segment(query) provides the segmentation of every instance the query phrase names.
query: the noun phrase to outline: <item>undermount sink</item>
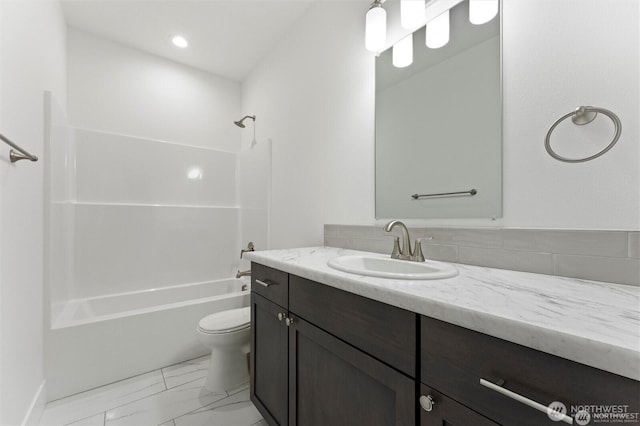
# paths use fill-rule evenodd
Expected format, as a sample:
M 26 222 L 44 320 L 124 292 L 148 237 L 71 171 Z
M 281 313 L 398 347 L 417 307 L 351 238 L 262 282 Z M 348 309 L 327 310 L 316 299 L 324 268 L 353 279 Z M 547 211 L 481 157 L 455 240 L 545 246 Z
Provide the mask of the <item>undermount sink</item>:
M 418 280 L 425 280 L 449 278 L 457 275 L 458 271 L 455 266 L 444 263 L 428 260 L 424 262 L 416 262 L 393 259 L 387 256 L 365 255 L 346 255 L 333 258 L 327 262 L 328 266 L 341 271 L 354 274 L 375 277 L 395 279 Z

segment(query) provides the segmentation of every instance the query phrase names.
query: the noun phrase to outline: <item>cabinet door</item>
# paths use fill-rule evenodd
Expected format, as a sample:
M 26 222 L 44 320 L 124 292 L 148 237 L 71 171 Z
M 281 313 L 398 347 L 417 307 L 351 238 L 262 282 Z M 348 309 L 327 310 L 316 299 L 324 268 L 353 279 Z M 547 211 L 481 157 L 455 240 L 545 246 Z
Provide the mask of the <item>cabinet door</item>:
M 251 381 L 250 394 L 251 400 L 270 425 L 287 425 L 288 405 L 288 383 L 287 379 L 288 349 L 288 329 L 284 321 L 279 319 L 278 314 L 287 314 L 285 309 L 252 292 L 251 299 L 251 327 L 252 331 L 251 346 Z
M 420 415 L 420 426 L 498 426 L 498 424 L 477 413 L 463 405 L 422 384 L 421 387 L 421 397 L 429 398 L 432 403 L 421 404 Z
M 321 425 L 342 426 L 365 425 L 369 426 L 384 425 L 415 425 L 415 381 L 401 373 L 301 319 L 294 317 L 293 323 L 289 328 L 289 387 L 290 391 L 289 418 L 289 426 L 316 426 Z

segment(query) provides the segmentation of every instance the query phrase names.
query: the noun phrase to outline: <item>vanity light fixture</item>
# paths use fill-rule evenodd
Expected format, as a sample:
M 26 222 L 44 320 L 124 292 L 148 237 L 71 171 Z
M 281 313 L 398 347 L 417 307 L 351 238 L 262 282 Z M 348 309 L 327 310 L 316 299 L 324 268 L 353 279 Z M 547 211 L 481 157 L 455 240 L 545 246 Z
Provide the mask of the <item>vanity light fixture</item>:
M 408 32 L 412 32 L 424 25 L 426 26 L 425 42 L 427 47 L 435 49 L 445 46 L 449 42 L 450 36 L 450 9 L 466 0 L 425 0 L 404 0 L 400 0 L 400 26 L 407 30 L 396 36 L 400 37 Z M 366 15 L 365 38 L 365 48 L 377 54 L 387 47 L 386 43 L 387 27 L 387 15 L 385 10 L 382 6 L 385 0 L 373 0 Z M 499 13 L 499 0 L 469 0 L 469 19 L 472 24 L 479 25 L 490 21 Z M 413 62 L 413 45 L 412 34 L 410 33 L 394 44 L 392 56 L 394 66 L 400 68 L 408 66 Z
M 370 51 L 375 52 L 379 52 L 385 47 L 386 41 L 386 35 L 387 17 L 385 9 L 381 6 L 384 0 L 374 0 L 369 9 L 366 15 L 365 30 L 365 48 Z
M 413 61 L 413 33 L 406 36 L 393 46 L 392 55 L 392 62 L 395 67 L 399 68 L 403 68 L 409 66 Z
M 450 34 L 450 11 L 447 10 L 426 24 L 426 32 L 425 39 L 427 47 L 435 49 L 445 46 L 449 42 Z
M 480 25 L 488 22 L 492 20 L 498 13 L 499 9 L 498 0 L 469 0 L 469 20 L 472 24 L 476 25 Z
M 420 27 L 424 22 L 426 13 L 425 8 L 425 0 L 401 0 L 400 7 L 400 21 L 403 28 L 412 30 Z
M 179 35 L 175 35 L 172 39 L 172 43 L 177 47 L 182 48 L 184 48 L 188 47 L 189 44 L 185 37 Z

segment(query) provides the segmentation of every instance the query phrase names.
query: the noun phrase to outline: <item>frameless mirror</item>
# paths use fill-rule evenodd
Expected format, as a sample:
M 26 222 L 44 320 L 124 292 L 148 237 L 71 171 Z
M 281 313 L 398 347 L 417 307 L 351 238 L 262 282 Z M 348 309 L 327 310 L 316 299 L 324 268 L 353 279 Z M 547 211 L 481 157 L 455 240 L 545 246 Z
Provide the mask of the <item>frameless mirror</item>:
M 472 25 L 468 18 L 468 2 L 461 2 L 450 11 L 450 42 L 442 48 L 432 49 L 425 46 L 425 28 L 420 29 L 413 34 L 413 64 L 405 68 L 395 68 L 392 64 L 392 49 L 383 52 L 376 60 L 376 218 L 493 218 L 502 216 L 502 154 L 502 120 L 500 16 L 483 25 Z M 461 194 L 438 195 L 457 192 Z

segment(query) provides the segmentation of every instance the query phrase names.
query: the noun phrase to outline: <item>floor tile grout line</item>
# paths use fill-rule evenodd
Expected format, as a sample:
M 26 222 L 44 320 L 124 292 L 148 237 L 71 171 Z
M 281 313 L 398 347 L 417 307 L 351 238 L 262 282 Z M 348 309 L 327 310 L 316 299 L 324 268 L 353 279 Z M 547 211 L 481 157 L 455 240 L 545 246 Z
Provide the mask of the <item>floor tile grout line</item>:
M 168 390 L 167 389 L 152 393 L 144 397 L 140 398 L 109 408 L 105 408 L 102 411 L 104 414 L 103 426 L 106 426 L 106 414 L 107 412 L 127 405 L 159 394 Z M 67 426 L 90 417 L 96 416 L 99 412 L 97 412 L 89 416 L 83 417 L 79 419 L 76 419 L 68 423 L 64 423 L 64 426 Z M 39 425 L 42 426 L 47 426 L 45 425 Z
M 102 406 L 105 417 L 103 426 L 106 426 L 106 412 L 119 408 L 132 403 L 137 402 L 150 397 L 155 396 L 163 392 L 165 392 L 180 386 L 197 381 L 202 379 L 202 377 L 197 378 L 180 384 L 169 388 L 167 385 L 161 367 L 161 369 L 151 371 L 125 379 L 118 381 L 120 382 L 154 372 L 155 371 L 159 371 L 163 378 L 165 389 L 150 394 L 140 398 L 134 399 L 125 403 L 113 406 Z M 68 423 L 65 423 L 65 426 L 81 420 L 92 416 L 88 416 L 78 419 L 76 419 Z M 84 391 L 89 392 L 93 390 L 101 388 L 99 387 Z M 85 392 L 80 392 L 70 396 L 80 395 Z M 103 386 L 108 386 L 112 384 L 111 383 Z M 96 412 L 98 413 L 91 415 L 94 416 L 100 412 Z M 225 392 L 228 397 L 228 393 L 225 390 Z M 64 398 L 57 400 L 58 402 Z M 179 363 L 172 365 L 177 365 L 181 363 Z
M 99 389 L 103 387 L 109 386 L 132 379 L 138 377 L 158 371 L 162 374 L 162 369 L 193 361 L 197 359 L 206 357 L 208 355 L 203 355 L 197 357 L 163 367 L 157 369 L 151 370 L 144 372 L 122 379 L 111 382 L 75 393 L 59 398 L 49 401 L 47 401 L 47 405 L 56 402 L 82 394 L 88 392 Z
M 162 369 L 155 369 L 145 372 L 129 377 L 102 385 L 91 388 L 83 391 L 77 392 L 73 394 L 47 402 L 47 406 L 52 403 L 61 401 L 65 399 L 80 395 L 105 387 L 113 385 L 148 374 L 161 370 Z
M 202 409 L 210 406 L 225 400 L 226 399 L 231 397 L 233 395 L 231 395 L 225 390 L 226 397 L 225 395 L 225 397 L 221 399 L 202 406 L 200 407 L 190 411 L 172 419 L 175 426 L 175 420 L 182 417 L 193 414 L 198 411 Z
M 135 400 L 110 408 L 105 411 L 105 416 L 107 411 L 115 410 L 116 409 L 151 397 L 156 396 L 163 393 L 171 391 L 171 389 L 174 389 L 180 386 L 195 382 L 195 381 L 202 380 L 202 377 L 181 384 L 168 389 L 163 390 Z M 225 391 L 226 396 L 222 399 L 226 398 L 230 395 Z M 105 426 L 106 426 L 106 417 L 105 419 Z
M 176 377 L 184 376 L 189 374 L 193 374 L 199 371 L 203 371 L 204 373 L 202 377 L 206 377 L 206 373 L 208 369 L 209 368 L 205 367 L 200 369 L 200 368 L 192 370 L 188 372 L 174 376 L 169 376 L 169 379 L 178 378 Z M 169 386 L 167 384 L 167 389 L 169 389 L 180 385 L 182 384 L 177 384 L 179 385 Z M 164 372 L 163 370 L 163 374 L 164 376 Z M 196 380 L 198 379 L 193 379 Z
M 167 386 L 164 374 L 162 370 L 165 368 L 177 365 L 198 359 L 206 357 L 206 355 L 198 357 L 179 363 L 173 364 L 169 366 L 143 373 L 101 386 L 94 388 L 52 401 L 50 402 L 61 401 L 69 397 L 81 395 L 84 393 L 131 379 L 158 371 L 163 379 L 165 389 L 160 391 L 151 393 L 140 398 L 134 399 L 118 405 L 112 406 L 102 406 L 103 420 L 103 426 L 107 425 L 106 420 L 107 422 L 106 416 L 107 412 L 140 401 L 144 399 L 149 398 L 187 384 L 192 383 L 203 378 L 203 376 L 180 384 L 170 388 Z M 65 426 L 96 415 L 100 413 L 100 410 L 94 414 L 79 419 L 75 419 L 65 424 Z M 226 396 L 221 399 L 225 399 L 231 395 L 225 390 L 224 392 Z
M 160 371 L 163 379 L 165 390 L 167 390 L 169 389 L 167 385 L 166 378 L 164 372 L 164 368 L 161 368 Z
M 204 405 L 202 405 L 199 407 L 186 413 L 180 414 L 179 416 L 172 419 L 166 420 L 165 422 L 161 423 L 161 425 L 166 423 L 170 421 L 173 421 L 175 426 L 175 419 L 183 416 L 198 410 L 215 403 L 216 402 L 223 400 L 229 397 L 228 391 L 224 391 L 225 395 L 224 397 L 218 400 L 208 404 Z M 177 387 L 187 384 L 192 383 L 199 380 L 202 380 L 202 378 L 198 378 L 198 379 L 193 380 L 174 387 L 169 389 L 171 389 L 175 389 Z M 168 391 L 170 390 L 168 389 L 163 391 L 162 391 L 155 394 L 149 396 L 154 396 Z M 209 394 L 215 395 L 217 395 L 216 394 L 212 392 Z M 133 401 L 136 402 L 141 400 L 136 400 L 138 401 Z M 218 394 L 221 395 L 223 394 Z
M 232 393 L 228 392 L 231 390 L 235 390 L 239 388 L 235 388 L 228 390 L 224 391 L 226 395 L 225 397 L 221 399 L 202 406 L 172 419 L 175 426 L 175 420 L 181 417 L 183 417 L 194 413 L 197 411 L 210 406 L 218 403 L 239 393 L 243 390 L 244 390 L 244 385 L 239 391 Z M 249 400 L 249 402 L 253 403 Z
M 181 386 L 194 382 L 198 380 L 203 380 L 201 379 L 206 378 L 206 374 L 205 376 L 200 377 L 187 381 L 171 387 L 169 387 L 166 389 L 167 391 L 175 388 Z M 226 394 L 226 391 L 225 392 Z
M 102 413 L 103 417 L 103 426 L 105 426 L 104 424 L 106 415 L 106 411 L 102 410 L 104 411 L 99 411 L 93 414 L 77 419 L 67 422 L 63 422 L 63 426 L 68 426 L 78 422 L 81 421 L 97 416 L 97 415 Z M 42 423 L 38 423 L 39 426 L 45 426 L 47 425 L 42 425 Z
M 210 353 L 208 354 L 203 355 L 193 358 L 180 362 L 176 363 L 166 366 L 162 367 L 162 369 L 173 367 L 182 364 L 186 364 L 201 358 L 209 357 L 210 355 Z
M 166 389 L 148 395 L 144 397 L 140 398 L 112 407 L 105 410 L 105 416 L 106 416 L 106 412 L 114 410 L 139 401 L 155 396 L 167 391 Z M 106 418 L 105 419 L 105 426 L 106 424 Z

